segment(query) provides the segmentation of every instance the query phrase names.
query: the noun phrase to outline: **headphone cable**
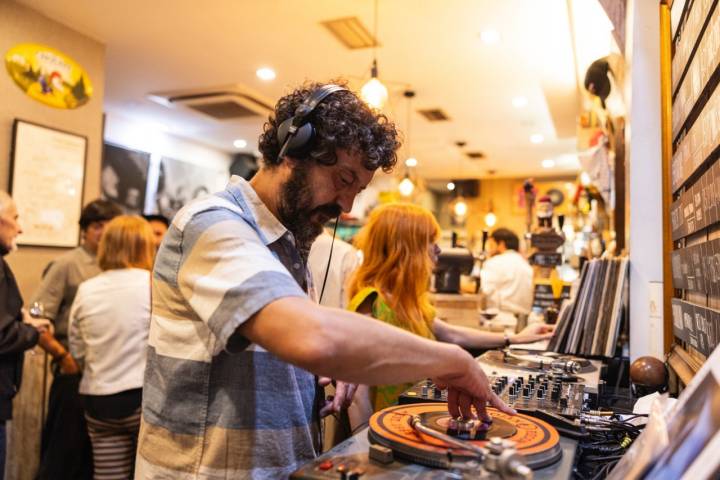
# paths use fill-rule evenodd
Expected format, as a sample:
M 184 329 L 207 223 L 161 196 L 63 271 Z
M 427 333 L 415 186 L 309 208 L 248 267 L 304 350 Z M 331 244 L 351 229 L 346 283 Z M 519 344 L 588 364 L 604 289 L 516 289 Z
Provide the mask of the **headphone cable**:
M 321 304 L 329 272 L 332 256 L 334 244 L 334 241 L 336 237 L 336 233 L 339 221 L 339 216 L 336 218 L 333 230 L 333 235 L 328 259 L 320 295 L 318 302 L 318 304 Z

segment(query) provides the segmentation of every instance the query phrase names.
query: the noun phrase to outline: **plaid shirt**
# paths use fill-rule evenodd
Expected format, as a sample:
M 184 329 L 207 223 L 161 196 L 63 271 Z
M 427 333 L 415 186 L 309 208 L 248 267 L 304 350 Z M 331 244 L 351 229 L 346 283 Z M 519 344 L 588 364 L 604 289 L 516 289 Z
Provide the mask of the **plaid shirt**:
M 292 235 L 268 210 L 248 183 L 234 176 L 224 191 L 189 204 L 176 215 L 159 251 L 153 273 L 151 321 L 148 358 L 143 394 L 143 408 L 135 479 L 284 478 L 301 464 L 313 458 L 318 447 L 316 379 L 312 374 L 279 359 L 259 346 L 251 343 L 238 332 L 238 327 L 269 303 L 284 297 L 306 297 L 309 282 L 305 264 L 295 246 Z M 292 329 L 292 318 L 287 318 L 288 329 Z

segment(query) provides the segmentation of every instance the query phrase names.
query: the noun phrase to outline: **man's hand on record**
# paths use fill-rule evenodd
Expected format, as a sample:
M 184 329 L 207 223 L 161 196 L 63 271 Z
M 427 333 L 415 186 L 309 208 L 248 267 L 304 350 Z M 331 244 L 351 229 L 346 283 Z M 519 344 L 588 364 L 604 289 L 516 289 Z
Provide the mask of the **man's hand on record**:
M 441 377 L 434 380 L 438 388 L 448 388 L 448 410 L 452 417 L 474 418 L 471 407 L 475 407 L 478 417 L 484 420 L 491 420 L 486 408 L 488 404 L 507 414 L 515 415 L 516 411 L 505 404 L 491 389 L 487 377 L 478 363 L 472 360 L 468 363 L 469 367 L 463 374 L 452 377 Z

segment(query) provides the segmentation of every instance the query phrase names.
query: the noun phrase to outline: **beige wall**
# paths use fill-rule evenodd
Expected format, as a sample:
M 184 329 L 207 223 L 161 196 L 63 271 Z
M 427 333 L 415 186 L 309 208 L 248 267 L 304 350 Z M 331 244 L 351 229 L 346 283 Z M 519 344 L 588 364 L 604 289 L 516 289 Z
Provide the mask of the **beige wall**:
M 492 231 L 497 228 L 503 227 L 511 229 L 521 238 L 525 232 L 525 213 L 522 207 L 518 205 L 518 190 L 526 178 L 504 178 L 502 179 L 482 179 L 480 183 L 480 197 L 465 199 L 468 206 L 468 216 L 464 228 L 468 239 L 480 239 L 482 230 L 487 228 Z M 571 199 L 567 189 L 567 184 L 575 181 L 575 177 L 561 177 L 553 178 L 546 178 L 536 179 L 535 184 L 541 194 L 545 193 L 549 188 L 556 188 L 561 190 L 566 197 L 566 203 Z M 486 227 L 484 219 L 489 210 L 491 201 L 493 210 L 497 217 L 497 224 L 491 228 Z M 445 197 L 441 208 L 448 210 L 451 203 L 446 203 L 452 199 Z M 445 211 L 440 217 L 449 218 Z M 562 213 L 561 208 L 555 213 Z
M 14 83 L 2 67 L 0 72 L 0 188 L 8 189 L 10 153 L 13 120 L 17 118 L 86 136 L 88 140 L 84 193 L 84 203 L 99 196 L 99 177 L 102 141 L 102 122 L 104 87 L 104 46 L 98 42 L 27 8 L 6 0 L 1 0 L 0 5 L 0 52 L 3 56 L 8 49 L 17 44 L 29 42 L 45 44 L 54 47 L 72 58 L 86 70 L 93 85 L 93 96 L 87 104 L 75 110 L 62 110 L 49 107 L 26 96 Z M 29 247 L 21 247 L 19 251 L 10 255 L 7 259 L 17 278 L 23 297 L 28 300 L 47 262 L 65 250 L 60 249 Z
M 54 47 L 72 58 L 87 71 L 94 88 L 92 99 L 77 110 L 61 110 L 46 106 L 25 95 L 7 75 L 4 67 L 0 68 L 0 188 L 8 189 L 13 120 L 17 118 L 85 136 L 88 140 L 84 192 L 84 203 L 98 196 L 102 140 L 102 122 L 104 87 L 104 60 L 105 50 L 103 45 L 29 9 L 6 0 L 0 0 L 0 52 L 3 56 L 8 49 L 19 43 L 39 43 Z M 39 461 L 40 436 L 43 420 L 43 388 L 43 353 L 34 355 L 26 354 L 22 387 L 14 402 L 14 414 L 9 430 L 9 442 L 5 477 L 9 480 L 29 480 L 33 478 Z M 7 260 L 17 278 L 23 297 L 27 301 L 36 287 L 43 269 L 49 261 L 65 251 L 64 249 L 21 246 L 19 251 L 8 256 Z M 37 189 L 46 187 L 38 184 Z

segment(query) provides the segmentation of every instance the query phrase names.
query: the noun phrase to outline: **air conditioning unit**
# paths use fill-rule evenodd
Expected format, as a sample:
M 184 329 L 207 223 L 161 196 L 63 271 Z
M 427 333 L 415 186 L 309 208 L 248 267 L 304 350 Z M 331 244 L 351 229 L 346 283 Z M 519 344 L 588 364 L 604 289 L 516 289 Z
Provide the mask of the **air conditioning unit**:
M 230 85 L 210 88 L 178 90 L 151 93 L 146 97 L 151 101 L 170 108 L 180 108 L 207 116 L 219 121 L 240 120 L 252 117 L 259 117 L 266 118 L 273 110 L 273 105 L 269 100 L 241 85 Z

